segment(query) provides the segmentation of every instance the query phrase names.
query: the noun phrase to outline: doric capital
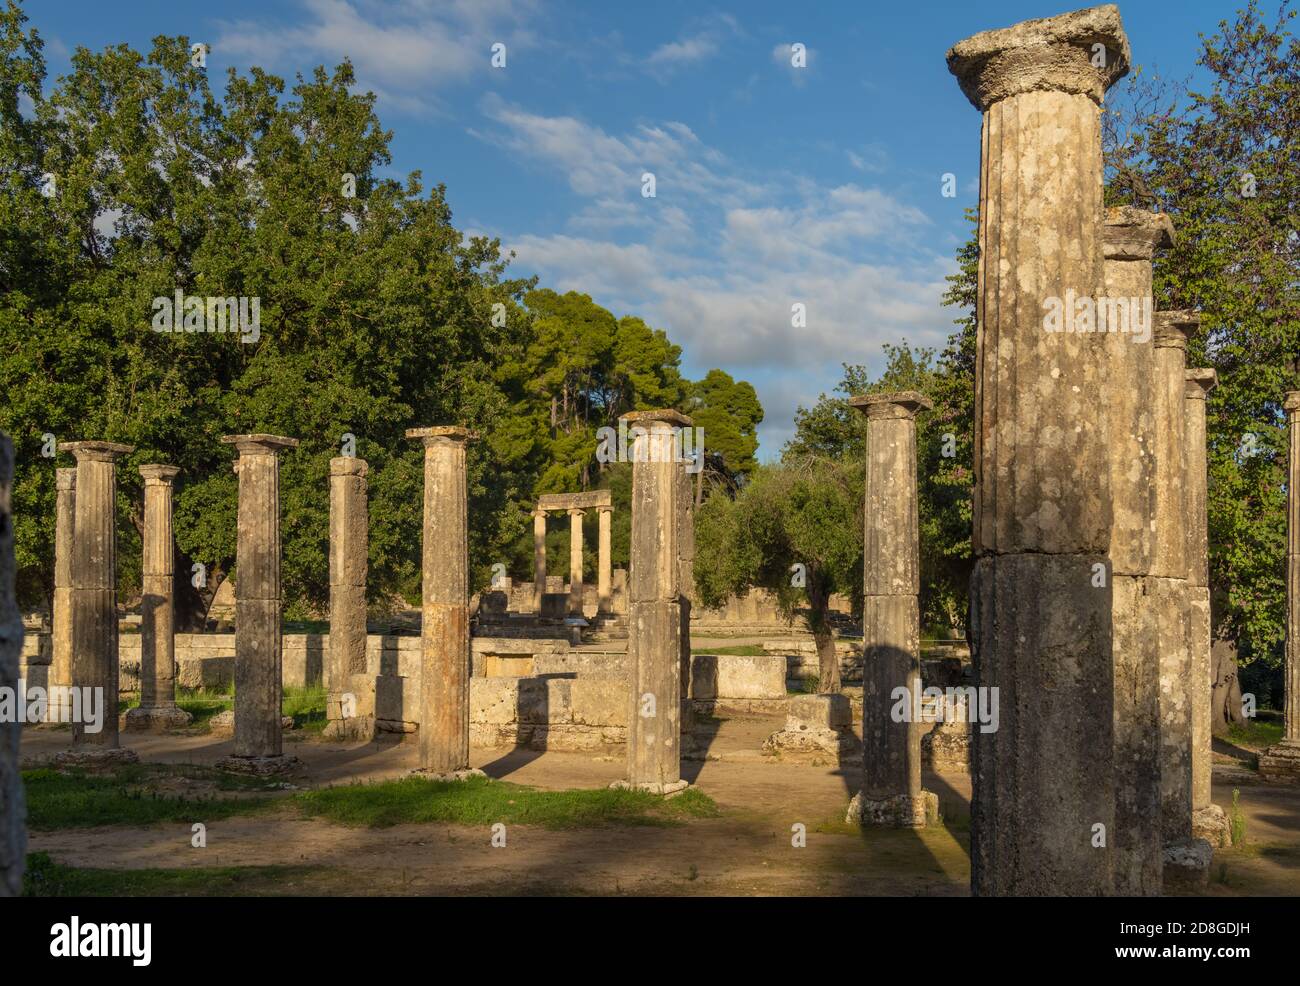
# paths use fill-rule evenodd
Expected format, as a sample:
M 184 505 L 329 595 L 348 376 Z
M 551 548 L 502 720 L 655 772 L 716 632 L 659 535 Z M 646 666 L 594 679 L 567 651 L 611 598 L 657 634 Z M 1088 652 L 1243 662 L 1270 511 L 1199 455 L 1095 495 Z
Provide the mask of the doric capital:
M 229 435 L 221 437 L 221 442 L 225 444 L 233 444 L 241 456 L 248 455 L 277 455 L 283 450 L 295 448 L 300 444 L 298 439 L 259 433 L 255 434 Z
M 442 444 L 465 444 L 476 439 L 477 434 L 464 427 L 458 426 L 432 426 L 406 429 L 405 436 L 409 439 L 421 441 L 426 448 Z
M 1047 18 L 1025 21 L 1004 29 L 982 32 L 955 44 L 947 54 L 947 65 L 971 103 L 982 112 L 1001 99 L 1033 91 L 1054 91 L 1087 95 L 1100 105 L 1105 90 L 1129 71 L 1131 53 L 1118 8 L 1113 3 Z
M 123 444 L 101 441 L 76 441 L 62 444 L 57 447 L 61 451 L 72 453 L 79 462 L 86 461 L 106 461 L 111 462 L 133 451 L 135 447 Z
M 76 479 L 77 471 L 75 467 L 67 467 L 56 469 L 56 491 L 75 491 L 76 487 Z
M 620 421 L 625 421 L 630 426 L 639 426 L 651 431 L 654 425 L 665 425 L 673 427 L 690 427 L 693 423 L 691 418 L 674 409 L 651 410 L 628 412 L 620 417 Z
M 1185 398 L 1205 400 L 1209 392 L 1217 386 L 1217 372 L 1212 368 L 1190 368 L 1185 371 Z
M 569 508 L 567 511 L 568 516 L 581 518 L 585 516 L 585 508 Z
M 1131 206 L 1120 206 L 1107 209 L 1103 231 L 1104 257 L 1109 260 L 1151 260 L 1156 249 L 1167 249 L 1174 244 L 1174 230 L 1170 219 L 1165 213 L 1154 213 Z
M 1300 414 L 1300 390 L 1287 392 L 1284 399 L 1283 406 L 1290 417 L 1295 417 Z
M 851 397 L 849 404 L 864 413 L 868 419 L 913 419 L 920 409 L 933 409 L 933 401 L 916 391 L 902 391 L 890 393 L 875 393 Z
M 180 471 L 179 467 L 162 464 L 147 464 L 139 467 L 139 473 L 144 478 L 146 486 L 155 485 L 170 486 Z
M 330 476 L 357 476 L 363 478 L 368 475 L 368 464 L 366 460 L 351 456 L 341 456 L 330 458 Z
M 1155 348 L 1177 348 L 1185 350 L 1188 340 L 1200 324 L 1200 315 L 1190 310 L 1155 312 L 1153 340 Z

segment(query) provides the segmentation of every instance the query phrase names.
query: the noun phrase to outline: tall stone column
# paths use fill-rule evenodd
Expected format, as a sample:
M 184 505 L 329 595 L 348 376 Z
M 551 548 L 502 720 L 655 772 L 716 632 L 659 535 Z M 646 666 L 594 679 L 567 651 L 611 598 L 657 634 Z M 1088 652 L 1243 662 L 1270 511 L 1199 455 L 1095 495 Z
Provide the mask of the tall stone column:
M 1212 802 L 1212 657 L 1212 632 L 1209 581 L 1207 513 L 1207 453 L 1206 406 L 1208 394 L 1217 385 L 1217 373 L 1212 367 L 1186 370 L 1184 395 L 1185 429 L 1186 524 L 1188 573 L 1190 686 L 1192 709 L 1191 723 L 1193 835 L 1207 840 L 1212 847 L 1230 845 L 1230 824 L 1223 809 Z
M 546 557 L 547 512 L 539 508 L 533 513 L 534 529 L 534 602 L 536 612 L 540 615 L 542 611 L 543 597 L 545 593 L 547 568 Z
M 447 426 L 409 429 L 406 436 L 424 443 L 424 478 L 422 576 L 423 594 L 421 680 L 421 716 L 419 729 L 420 771 L 444 779 L 459 779 L 482 772 L 469 770 L 469 682 L 471 666 L 469 620 L 468 523 L 466 448 L 473 435 L 463 427 Z
M 599 525 L 597 588 L 598 588 L 598 615 L 607 615 L 612 613 L 611 586 L 612 577 L 611 566 L 611 523 L 612 507 L 598 507 Z
M 239 455 L 234 466 L 239 479 L 237 533 L 235 703 L 234 755 L 218 762 L 223 769 L 262 773 L 286 771 L 300 766 L 298 759 L 282 755 L 282 633 L 281 544 L 279 490 L 279 456 L 282 451 L 297 447 L 299 440 L 266 434 L 224 436 L 221 442 L 234 445 Z
M 932 401 L 915 391 L 853 397 L 850 403 L 864 413 L 867 420 L 865 490 L 863 662 L 863 785 L 849 806 L 849 820 L 868 825 L 919 827 L 938 820 L 938 797 L 921 786 L 921 722 L 912 712 L 920 705 L 919 537 L 915 414 L 920 408 L 932 408 Z M 899 689 L 905 693 L 906 713 L 900 721 L 892 713 L 898 707 Z
M 352 689 L 352 675 L 366 674 L 368 537 L 367 481 L 368 466 L 365 460 L 354 457 L 334 457 L 330 463 L 330 632 L 326 681 L 328 693 L 326 735 L 331 738 L 363 738 L 369 734 L 369 724 L 358 715 L 357 701 Z
M 624 418 L 633 437 L 632 454 L 633 465 L 628 650 L 629 679 L 628 778 L 619 784 L 667 795 L 687 786 L 680 773 L 681 739 L 681 660 L 680 521 L 678 501 L 683 487 L 678 456 L 677 428 L 692 426 L 691 419 L 672 409 L 628 413 Z
M 570 519 L 570 574 L 568 610 L 570 617 L 583 618 L 584 585 L 583 580 L 583 524 L 584 510 L 572 507 L 568 512 Z
M 1094 588 L 1095 565 L 1106 567 L 1112 521 L 1108 426 L 1096 405 L 1111 367 L 1095 335 L 1050 330 L 1044 315 L 1053 300 L 1062 305 L 1103 293 L 1102 188 L 1099 107 L 1104 91 L 1129 68 L 1129 48 L 1116 7 L 1104 6 L 978 34 L 952 47 L 946 60 L 968 98 L 983 114 L 981 166 L 973 547 L 976 557 L 971 586 L 971 633 L 977 685 L 998 692 L 1000 722 L 996 730 L 973 732 L 972 889 L 976 895 L 1095 895 L 1113 892 L 1111 852 L 1097 846 L 1098 834 L 1114 831 L 1112 600 L 1110 588 Z
M 74 536 L 77 468 L 58 468 L 56 472 L 56 516 L 54 584 L 52 606 L 52 659 L 50 680 L 51 692 L 47 715 L 49 722 L 69 721 L 69 710 L 57 708 L 56 702 L 67 696 L 55 689 L 65 689 L 72 684 L 72 547 Z
M 1289 448 L 1287 481 L 1288 497 L 1287 518 L 1286 591 L 1287 605 L 1284 677 L 1284 738 L 1259 757 L 1259 772 L 1266 780 L 1291 783 L 1300 782 L 1300 391 L 1287 392 L 1283 405 L 1288 419 Z
M 126 714 L 125 724 L 128 731 L 159 731 L 189 724 L 191 716 L 175 704 L 174 546 L 172 518 L 174 480 L 180 470 L 175 466 L 152 464 L 138 467 L 144 482 L 144 523 L 142 553 L 142 569 L 140 705 Z
M 25 795 L 20 769 L 20 746 L 22 723 L 10 715 L 0 722 L 0 897 L 16 897 L 21 894 L 26 852 Z M 16 570 L 11 501 L 14 460 L 12 443 L 7 435 L 0 433 L 0 688 L 11 694 L 17 690 L 24 630 L 15 595 Z
M 77 458 L 77 469 L 72 567 L 72 680 L 74 687 L 94 689 L 92 700 L 102 713 L 102 724 L 96 733 L 87 729 L 85 701 L 81 716 L 73 718 L 72 729 L 74 746 L 95 748 L 95 752 L 117 759 L 135 759 L 129 752 L 108 753 L 119 749 L 118 715 L 119 671 L 116 546 L 116 461 L 133 450 L 131 446 L 101 441 L 80 441 L 61 445 L 63 451 L 71 452 Z
M 1112 600 L 1114 699 L 1115 826 L 1109 840 L 1114 860 L 1114 893 L 1126 896 L 1153 896 L 1161 893 L 1163 848 L 1160 827 L 1151 823 L 1160 811 L 1159 691 L 1160 629 L 1151 603 L 1155 534 L 1156 407 L 1142 396 L 1150 391 L 1155 372 L 1153 333 L 1152 262 L 1155 250 L 1173 246 L 1173 227 L 1167 216 L 1125 206 L 1107 210 L 1103 234 L 1105 294 L 1108 302 L 1100 339 L 1109 368 L 1098 410 L 1107 415 L 1113 518 L 1109 551 Z

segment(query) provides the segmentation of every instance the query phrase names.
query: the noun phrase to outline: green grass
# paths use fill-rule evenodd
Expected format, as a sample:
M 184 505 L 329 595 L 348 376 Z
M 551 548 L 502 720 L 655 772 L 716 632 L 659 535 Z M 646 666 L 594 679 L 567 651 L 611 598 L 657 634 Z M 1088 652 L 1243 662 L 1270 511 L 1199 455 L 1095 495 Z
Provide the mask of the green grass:
M 317 733 L 322 732 L 326 724 L 326 691 L 322 683 L 305 686 L 289 686 L 284 689 L 282 699 L 282 715 L 293 716 L 295 728 Z
M 22 771 L 30 829 L 44 831 L 112 825 L 146 825 L 165 822 L 207 822 L 262 810 L 272 804 L 272 799 L 256 796 L 218 799 L 214 796 L 188 796 L 159 792 L 158 786 L 178 778 L 209 782 L 216 790 L 250 792 L 269 789 L 266 781 L 253 778 L 232 777 L 198 767 L 169 767 L 161 765 L 131 765 L 106 774 L 93 774 L 77 769 L 62 771 L 46 768 Z
M 1280 722 L 1252 719 L 1243 724 L 1229 724 L 1228 739 L 1237 745 L 1255 749 L 1263 749 L 1278 743 L 1283 737 L 1283 724 Z
M 443 782 L 414 777 L 369 784 L 329 788 L 297 794 L 294 799 L 305 814 L 350 826 L 382 828 L 400 824 L 445 823 L 484 825 L 496 823 L 535 825 L 550 829 L 567 829 L 621 824 L 634 825 L 671 825 L 693 817 L 713 817 L 719 812 L 714 801 L 694 788 L 668 800 L 645 792 L 605 789 L 545 791 L 483 778 Z
M 196 896 L 234 896 L 291 893 L 290 882 L 318 871 L 318 867 L 290 866 L 261 866 L 160 869 L 118 869 L 74 868 L 54 862 L 46 852 L 28 854 L 22 896 L 38 897 Z
M 733 646 L 692 648 L 692 654 L 722 655 L 737 656 L 763 656 L 768 653 L 761 645 L 735 645 Z
M 326 691 L 323 684 L 284 687 L 282 699 L 282 714 L 294 717 L 295 729 L 319 733 L 326 726 Z M 193 726 L 204 726 L 216 714 L 234 708 L 233 686 L 222 690 L 194 690 L 177 688 L 176 699 L 178 707 L 191 714 Z M 139 705 L 139 695 L 134 695 L 119 702 L 119 715 Z

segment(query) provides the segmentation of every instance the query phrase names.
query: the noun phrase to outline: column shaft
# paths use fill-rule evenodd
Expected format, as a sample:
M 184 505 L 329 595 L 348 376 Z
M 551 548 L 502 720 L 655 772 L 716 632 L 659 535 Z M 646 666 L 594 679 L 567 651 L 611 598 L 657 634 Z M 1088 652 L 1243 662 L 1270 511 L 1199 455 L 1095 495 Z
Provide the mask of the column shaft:
M 542 611 L 543 599 L 546 588 L 546 543 L 547 513 L 539 508 L 533 515 L 534 525 L 534 604 L 536 612 L 540 615 Z
M 608 508 L 599 508 L 598 572 L 598 613 L 604 615 L 612 612 L 611 597 L 611 520 L 612 510 Z
M 25 792 L 20 770 L 20 743 L 23 724 L 11 716 L 0 722 L 0 897 L 16 897 L 21 894 L 27 844 L 25 822 Z M 13 446 L 8 436 L 0 432 L 0 688 L 12 695 L 17 689 L 24 630 L 15 595 L 16 566 L 15 561 L 14 530 L 10 508 L 14 466 Z
M 56 520 L 54 586 L 52 604 L 52 659 L 50 685 L 57 687 L 66 687 L 72 684 L 72 549 L 75 522 L 76 468 L 61 468 L 56 471 Z M 59 721 L 59 714 L 52 700 L 48 715 L 50 721 Z
M 1212 757 L 1211 707 L 1212 699 L 1212 640 L 1208 556 L 1206 398 L 1217 381 L 1214 369 L 1191 369 L 1186 371 L 1184 396 L 1185 432 L 1186 519 L 1189 613 L 1189 648 L 1192 762 L 1192 804 L 1194 813 L 1211 806 Z
M 357 716 L 357 704 L 352 689 L 352 674 L 366 674 L 367 612 L 366 590 L 368 551 L 367 462 L 355 457 L 336 457 L 330 460 L 330 622 L 329 661 L 326 671 L 327 713 L 333 733 L 343 728 L 342 723 Z
M 584 586 L 583 579 L 583 523 L 584 511 L 580 509 L 569 509 L 570 523 L 570 570 L 569 603 L 568 610 L 571 617 L 583 617 Z

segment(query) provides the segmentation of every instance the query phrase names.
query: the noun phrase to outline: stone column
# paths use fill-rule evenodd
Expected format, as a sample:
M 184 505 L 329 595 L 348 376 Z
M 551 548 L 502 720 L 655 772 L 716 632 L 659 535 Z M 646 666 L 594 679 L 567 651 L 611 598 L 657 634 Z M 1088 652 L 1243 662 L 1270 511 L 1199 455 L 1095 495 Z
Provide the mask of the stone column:
M 681 729 L 681 681 L 680 524 L 678 500 L 682 487 L 677 451 L 678 428 L 691 426 L 691 420 L 675 410 L 637 411 L 624 416 L 633 439 L 632 450 L 633 470 L 628 659 L 629 672 L 628 777 L 622 784 L 666 795 L 688 786 L 680 775 Z
M 74 535 L 72 550 L 72 683 L 77 688 L 94 690 L 91 701 L 102 713 L 102 726 L 96 733 L 87 730 L 85 700 L 81 716 L 74 717 L 72 728 L 74 746 L 95 748 L 95 752 L 118 759 L 135 759 L 129 751 L 108 753 L 120 749 L 117 707 L 119 695 L 119 668 L 116 548 L 116 460 L 134 450 L 131 446 L 101 441 L 80 441 L 61 445 L 63 451 L 71 452 L 77 459 Z
M 598 574 L 598 615 L 608 615 L 612 613 L 611 594 L 611 525 L 612 507 L 599 507 Z
M 64 694 L 53 689 L 66 688 L 72 684 L 72 547 L 74 536 L 77 468 L 58 468 L 56 472 L 56 519 L 54 584 L 52 606 L 52 630 L 51 701 L 48 707 L 47 718 L 49 722 L 68 721 L 69 710 L 57 708 L 55 697 Z
M 534 529 L 534 597 L 536 613 L 542 614 L 543 599 L 546 589 L 546 546 L 547 512 L 539 508 L 533 513 Z
M 0 897 L 16 897 L 21 894 L 26 852 L 25 795 L 20 769 L 20 743 L 23 724 L 11 715 L 0 722 Z M 12 444 L 7 435 L 0 433 L 0 688 L 11 694 L 17 690 L 24 631 L 15 595 L 16 572 L 13 525 L 10 506 L 14 461 Z
M 1098 410 L 1107 415 L 1113 518 L 1109 550 L 1113 616 L 1115 826 L 1108 841 L 1114 856 L 1114 893 L 1126 896 L 1149 896 L 1161 894 L 1163 844 L 1159 827 L 1151 823 L 1160 811 L 1159 668 L 1161 645 L 1158 622 L 1151 604 L 1155 533 L 1155 483 L 1156 409 L 1153 402 L 1140 397 L 1150 391 L 1154 374 L 1152 262 L 1155 251 L 1173 245 L 1173 228 L 1168 216 L 1126 206 L 1108 209 L 1103 234 L 1105 295 L 1109 303 L 1100 309 L 1098 327 L 1108 366 Z
M 366 674 L 368 535 L 367 481 L 368 466 L 365 460 L 354 457 L 334 457 L 330 463 L 330 630 L 326 683 L 328 691 L 326 735 L 332 738 L 364 738 L 368 733 L 367 724 L 359 717 L 356 696 L 352 689 L 352 676 Z
M 281 544 L 279 490 L 279 454 L 300 444 L 295 439 L 265 434 L 223 436 L 221 442 L 234 445 L 239 454 L 234 467 L 239 479 L 237 535 L 236 600 L 235 720 L 233 756 L 218 761 L 221 768 L 261 773 L 286 771 L 300 766 L 298 759 L 282 755 L 282 721 Z
M 1102 188 L 1099 107 L 1104 91 L 1129 68 L 1129 46 L 1116 8 L 1109 5 L 975 35 L 950 49 L 947 63 L 969 99 L 983 114 L 980 197 L 978 318 L 971 637 L 978 686 L 998 694 L 1000 722 L 996 730 L 973 732 L 972 889 L 976 895 L 1093 895 L 1111 893 L 1113 866 L 1110 851 L 1094 847 L 1098 832 L 1115 829 L 1111 590 L 1093 588 L 1094 565 L 1105 566 L 1112 520 L 1107 421 L 1096 410 L 1109 367 L 1097 336 L 1051 330 L 1045 316 L 1053 299 L 1063 306 L 1103 293 Z
M 1286 591 L 1287 605 L 1284 677 L 1284 738 L 1259 757 L 1259 772 L 1266 780 L 1291 783 L 1300 782 L 1300 391 L 1287 392 L 1283 405 L 1288 417 L 1289 449 L 1287 480 L 1288 497 L 1287 518 Z
M 1190 685 L 1192 712 L 1191 722 L 1193 835 L 1207 840 L 1212 847 L 1230 845 L 1230 824 L 1223 809 L 1212 802 L 1212 734 L 1211 729 L 1212 679 L 1212 632 L 1209 581 L 1207 516 L 1207 456 L 1206 405 L 1208 393 L 1217 385 L 1217 373 L 1212 367 L 1186 370 L 1184 395 L 1185 427 L 1186 528 L 1188 572 Z
M 916 391 L 856 396 L 849 402 L 865 414 L 867 422 L 865 492 L 863 656 L 863 785 L 850 804 L 848 820 L 866 825 L 921 827 L 938 820 L 938 796 L 921 788 L 921 722 L 912 712 L 920 704 L 919 547 L 915 413 L 934 404 Z M 898 706 L 899 688 L 905 691 L 907 714 L 898 722 L 892 713 Z
M 424 477 L 422 576 L 423 591 L 420 723 L 419 727 L 420 771 L 444 779 L 460 779 L 482 773 L 469 769 L 469 682 L 471 666 L 469 620 L 468 527 L 466 448 L 473 435 L 463 427 L 448 426 L 409 429 L 406 437 L 422 441 L 425 450 Z
M 152 463 L 138 468 L 144 480 L 144 524 L 142 552 L 142 569 L 140 706 L 127 712 L 125 724 L 128 731 L 158 731 L 189 724 L 191 716 L 175 704 L 174 588 L 173 483 L 180 468 Z
M 570 519 L 570 561 L 568 614 L 572 618 L 583 618 L 584 585 L 583 580 L 583 525 L 584 509 L 573 508 L 568 511 Z

